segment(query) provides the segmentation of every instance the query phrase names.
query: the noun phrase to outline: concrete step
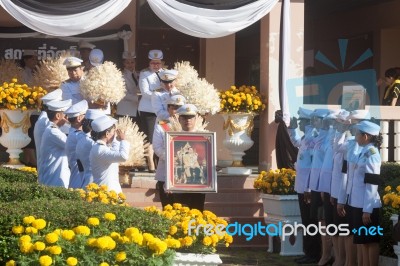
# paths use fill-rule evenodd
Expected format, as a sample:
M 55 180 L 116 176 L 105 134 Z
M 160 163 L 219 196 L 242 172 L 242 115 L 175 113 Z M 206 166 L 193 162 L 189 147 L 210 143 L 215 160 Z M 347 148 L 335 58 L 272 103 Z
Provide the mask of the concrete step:
M 226 217 L 243 216 L 252 216 L 256 217 L 263 216 L 264 211 L 263 210 L 263 206 L 262 202 L 238 202 L 231 204 L 224 202 L 205 202 L 205 209 L 213 212 L 218 216 Z

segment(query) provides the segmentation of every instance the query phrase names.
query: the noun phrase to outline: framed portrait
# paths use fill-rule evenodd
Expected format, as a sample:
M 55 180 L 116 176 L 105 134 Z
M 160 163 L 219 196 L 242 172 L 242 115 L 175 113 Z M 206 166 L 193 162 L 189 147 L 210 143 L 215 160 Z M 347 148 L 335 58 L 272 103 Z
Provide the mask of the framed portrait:
M 197 192 L 202 193 L 207 192 L 217 192 L 216 156 L 216 132 L 166 132 L 166 166 L 167 170 L 166 187 L 168 191 L 181 193 L 188 192 Z

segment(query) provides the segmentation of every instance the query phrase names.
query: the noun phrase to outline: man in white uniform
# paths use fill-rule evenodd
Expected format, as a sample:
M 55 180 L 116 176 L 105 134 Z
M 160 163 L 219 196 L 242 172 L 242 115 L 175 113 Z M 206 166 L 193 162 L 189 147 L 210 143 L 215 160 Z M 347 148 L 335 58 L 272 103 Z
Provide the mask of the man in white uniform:
M 109 191 L 114 191 L 121 194 L 122 190 L 119 180 L 119 162 L 123 162 L 128 159 L 130 146 L 129 142 L 125 140 L 125 134 L 120 130 L 115 130 L 115 124 L 118 120 L 105 116 L 101 116 L 93 121 L 91 125 L 94 132 L 96 132 L 96 141 L 91 150 L 89 158 L 92 169 L 93 179 L 94 183 L 101 185 L 107 185 Z M 119 144 L 111 147 L 115 136 Z
M 151 145 L 153 141 L 152 139 L 156 120 L 156 115 L 153 108 L 152 103 L 152 96 L 155 90 L 159 89 L 161 87 L 160 80 L 157 74 L 158 72 L 163 70 L 162 67 L 163 52 L 160 50 L 150 50 L 148 56 L 150 60 L 148 68 L 140 72 L 139 81 L 139 86 L 141 94 L 141 98 L 138 106 L 141 122 L 141 130 L 145 133 Z M 150 144 L 149 151 L 149 156 L 147 159 L 149 170 L 149 172 L 155 172 L 155 163 L 158 159 L 157 158 L 153 159 L 154 151 L 153 153 L 153 148 Z
M 47 111 L 48 109 L 47 104 L 52 101 L 61 101 L 62 99 L 62 92 L 59 88 L 47 94 L 41 98 L 42 104 L 42 112 L 41 112 L 37 122 L 34 127 L 34 137 L 36 149 L 36 155 L 38 170 L 37 168 L 38 173 L 40 171 L 39 167 L 41 164 L 40 159 L 40 148 L 43 135 L 43 134 L 45 130 L 50 124 L 50 122 L 47 115 Z
M 170 98 L 174 95 L 180 94 L 179 90 L 175 86 L 175 80 L 179 72 L 175 70 L 164 70 L 158 74 L 162 85 L 161 88 L 155 91 L 152 96 L 152 103 L 153 109 L 157 116 L 157 120 L 167 120 L 170 116 L 170 115 L 167 109 L 167 104 Z
M 65 150 L 68 159 L 68 163 L 71 173 L 70 179 L 69 188 L 81 188 L 83 183 L 83 171 L 82 166 L 78 164 L 76 154 L 76 146 L 78 141 L 80 137 L 84 138 L 84 134 L 82 132 L 82 123 L 84 119 L 86 112 L 88 109 L 88 102 L 85 100 L 83 100 L 73 105 L 67 110 L 65 112 L 71 125 L 71 126 L 66 142 Z
M 66 67 L 68 72 L 69 79 L 63 82 L 60 87 L 62 91 L 62 96 L 63 100 L 72 99 L 72 105 L 84 99 L 80 92 L 80 81 L 83 77 L 83 73 L 82 60 L 78 58 L 74 57 L 67 57 L 63 63 Z
M 78 44 L 78 47 L 82 61 L 82 66 L 84 67 L 84 71 L 88 71 L 90 69 L 91 65 L 89 58 L 90 54 L 91 51 L 96 47 L 95 45 L 85 41 L 81 40 Z
M 90 154 L 92 147 L 95 143 L 91 136 L 92 129 L 91 124 L 95 119 L 105 115 L 103 110 L 97 109 L 88 109 L 85 115 L 85 118 L 82 127 L 83 137 L 79 137 L 76 147 L 76 155 L 77 159 L 81 165 L 83 169 L 83 181 L 82 188 L 85 189 L 88 184 L 93 183 L 93 178 L 90 161 Z
M 123 76 L 125 81 L 126 93 L 125 97 L 117 104 L 117 110 L 116 112 L 118 116 L 129 116 L 133 122 L 139 123 L 138 116 L 138 111 L 139 99 L 138 95 L 140 91 L 138 84 L 138 79 L 139 81 L 138 75 L 135 69 L 135 62 L 136 56 L 134 52 L 125 51 L 122 56 L 124 68 L 123 72 Z
M 58 128 L 66 122 L 64 111 L 68 109 L 71 105 L 71 100 L 66 100 L 64 101 L 54 101 L 47 103 L 48 107 L 48 117 L 50 121 L 50 126 L 45 131 L 43 135 L 40 150 L 41 163 L 38 179 L 40 184 L 51 186 L 59 186 L 68 188 L 70 176 L 70 171 L 68 165 L 68 160 L 65 151 L 65 147 L 67 136 Z

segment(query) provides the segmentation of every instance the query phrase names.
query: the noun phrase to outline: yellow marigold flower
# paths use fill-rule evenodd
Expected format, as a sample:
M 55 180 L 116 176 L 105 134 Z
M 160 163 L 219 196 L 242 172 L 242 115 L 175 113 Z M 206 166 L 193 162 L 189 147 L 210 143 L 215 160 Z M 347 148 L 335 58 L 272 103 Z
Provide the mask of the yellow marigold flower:
M 99 266 L 108 266 L 110 265 L 106 262 L 102 262 L 102 264 L 101 262 Z
M 384 192 L 390 192 L 392 188 L 390 187 L 392 186 L 386 186 L 384 190 L 386 191 Z
M 22 242 L 21 244 L 20 242 L 19 248 L 20 246 L 20 251 L 23 253 L 31 253 L 34 249 L 33 244 L 30 242 Z
M 33 248 L 38 251 L 41 251 L 45 249 L 46 247 L 45 243 L 41 242 L 42 241 L 38 241 L 34 243 Z
M 51 257 L 47 255 L 44 255 L 40 257 L 39 260 L 39 264 L 42 266 L 50 266 L 53 262 L 52 258 Z
M 172 235 L 174 235 L 177 231 L 177 227 L 173 225 L 171 226 L 170 226 L 169 230 L 169 234 Z
M 24 235 L 19 238 L 19 242 L 20 244 L 24 242 L 31 242 L 31 237 L 28 235 Z
M 100 190 L 104 191 L 108 191 L 108 186 L 106 185 L 101 185 L 100 188 Z
M 15 234 L 20 234 L 24 233 L 24 227 L 19 225 L 20 226 L 13 226 L 12 228 L 12 232 Z
M 78 226 L 73 229 L 76 234 L 87 236 L 90 235 L 90 228 L 86 226 Z
M 202 241 L 205 246 L 210 246 L 212 244 L 212 240 L 210 236 L 206 236 L 202 239 L 204 240 Z
M 32 222 L 32 226 L 37 229 L 40 230 L 46 227 L 46 221 L 43 219 L 37 219 Z
M 52 246 L 51 247 L 50 246 L 48 250 L 51 254 L 55 255 L 58 255 L 62 253 L 62 248 L 59 246 Z
M 96 243 L 97 239 L 95 238 L 89 238 L 86 243 L 87 243 L 88 246 L 92 247 L 96 246 Z
M 57 234 L 53 232 L 54 233 L 50 233 L 46 234 L 45 239 L 47 243 L 52 244 L 58 241 L 59 236 L 57 235 L 59 234 Z
M 400 192 L 400 185 L 396 187 L 396 191 L 399 192 Z
M 127 259 L 125 258 L 127 257 L 125 252 L 121 251 L 122 252 L 118 252 L 115 256 L 115 260 L 118 262 L 121 262 Z
M 74 266 L 78 264 L 78 262 L 77 258 L 73 257 L 68 257 L 66 261 L 67 265 L 70 266 Z
M 13 260 L 9 260 L 11 261 L 7 261 L 5 266 L 16 266 L 17 265 L 15 261 Z
M 32 227 L 27 227 L 25 230 L 26 233 L 29 234 L 37 234 L 38 230 L 36 228 Z
M 110 234 L 111 238 L 114 238 L 112 239 L 117 240 L 121 237 L 119 233 L 115 232 L 113 232 Z
M 193 243 L 193 239 L 189 236 L 185 236 L 187 237 L 184 237 L 181 243 L 182 245 L 188 247 L 192 245 Z
M 35 217 L 33 216 L 28 216 L 23 218 L 23 223 L 28 224 L 26 225 L 30 225 L 35 219 Z
M 99 219 L 95 217 L 90 217 L 89 219 L 88 217 L 87 223 L 90 225 L 94 226 L 98 226 L 100 223 Z
M 181 247 L 181 245 L 180 241 L 172 238 L 168 238 L 170 239 L 166 239 L 165 241 L 167 245 L 168 249 L 169 248 L 177 249 Z
M 63 230 L 61 234 L 62 238 L 69 241 L 73 240 L 75 238 L 75 234 L 74 231 L 70 230 Z

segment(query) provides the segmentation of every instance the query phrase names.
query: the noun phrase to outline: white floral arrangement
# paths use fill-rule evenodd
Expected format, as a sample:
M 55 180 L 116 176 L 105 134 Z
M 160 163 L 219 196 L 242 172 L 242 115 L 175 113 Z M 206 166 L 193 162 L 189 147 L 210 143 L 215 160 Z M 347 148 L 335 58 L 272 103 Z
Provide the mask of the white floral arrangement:
M 36 68 L 34 73 L 32 82 L 33 86 L 40 86 L 48 91 L 51 91 L 55 89 L 60 87 L 61 83 L 66 80 L 69 79 L 68 72 L 64 64 L 63 64 L 66 58 L 72 56 L 71 52 L 63 51 L 58 58 L 52 59 L 51 58 L 41 61 Z
M 122 72 L 117 68 L 115 64 L 109 61 L 105 61 L 102 65 L 95 67 L 91 68 L 85 77 L 81 82 L 80 89 L 82 94 L 84 98 L 92 102 L 98 102 L 98 101 L 114 103 L 118 103 L 126 94 L 125 83 Z
M 22 82 L 23 78 L 23 69 L 19 67 L 16 61 L 12 60 L 1 59 L 0 62 L 0 83 L 7 82 L 13 79 L 21 80 Z
M 199 112 L 201 115 L 212 114 L 219 112 L 220 108 L 220 100 L 218 92 L 214 87 L 214 85 L 209 83 L 203 78 L 198 78 L 198 73 L 190 63 L 186 61 L 176 63 L 174 68 L 178 71 L 178 75 L 176 81 L 176 87 L 182 94 L 186 99 L 187 103 L 193 104 L 197 107 Z
M 133 123 L 129 117 L 125 116 L 126 117 L 119 118 L 115 128 L 120 129 L 125 133 L 125 140 L 130 143 L 130 150 L 128 159 L 124 162 L 119 164 L 121 166 L 141 166 L 145 165 L 145 158 L 148 148 L 150 144 L 145 140 L 146 136 L 144 133 L 139 131 L 139 128 L 136 123 Z

